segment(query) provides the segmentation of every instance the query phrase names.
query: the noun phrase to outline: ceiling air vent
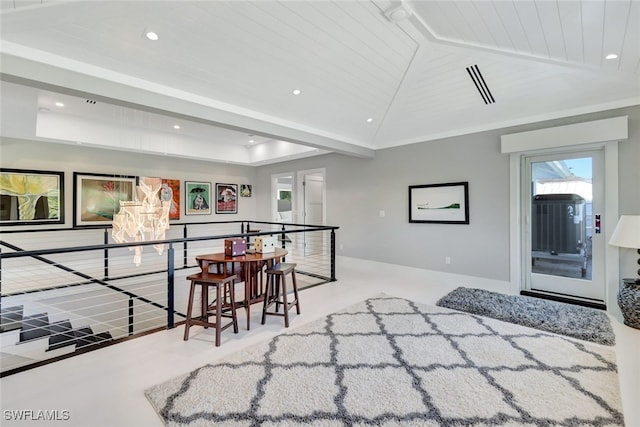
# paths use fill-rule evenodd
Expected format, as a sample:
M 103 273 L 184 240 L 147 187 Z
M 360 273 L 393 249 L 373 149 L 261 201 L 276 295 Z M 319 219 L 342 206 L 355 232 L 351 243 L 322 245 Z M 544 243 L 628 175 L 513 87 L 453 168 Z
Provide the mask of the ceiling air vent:
M 495 100 L 492 95 L 479 69 L 477 64 L 470 67 L 466 67 L 466 69 L 482 98 L 485 104 L 495 103 Z
M 96 104 L 96 100 L 90 99 L 86 99 L 85 103 L 86 102 L 88 104 L 94 105 Z

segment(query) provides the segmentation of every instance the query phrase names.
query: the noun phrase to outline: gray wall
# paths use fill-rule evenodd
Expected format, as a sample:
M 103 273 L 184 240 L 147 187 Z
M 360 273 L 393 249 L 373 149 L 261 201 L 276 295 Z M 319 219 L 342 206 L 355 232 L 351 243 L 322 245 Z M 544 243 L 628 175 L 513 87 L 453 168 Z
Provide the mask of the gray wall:
M 216 182 L 253 184 L 254 196 L 250 198 L 239 198 L 239 215 L 185 216 L 183 207 L 181 222 L 238 219 L 271 220 L 270 182 L 272 174 L 320 168 L 326 168 L 326 184 L 327 224 L 341 227 L 337 232 L 338 255 L 360 258 L 504 281 L 509 281 L 509 157 L 500 153 L 500 136 L 504 134 L 624 115 L 628 115 L 630 138 L 619 145 L 619 175 L 620 213 L 640 214 L 640 106 L 478 133 L 377 151 L 374 159 L 362 159 L 333 154 L 255 168 L 104 150 L 80 146 L 2 139 L 0 146 L 0 165 L 7 168 L 62 170 L 66 171 L 67 207 L 72 207 L 72 172 L 114 173 Z M 408 224 L 408 185 L 468 181 L 470 192 L 470 225 Z M 635 276 L 635 251 L 622 250 L 620 264 L 623 277 Z M 72 214 L 66 216 L 67 225 L 71 225 Z M 451 264 L 445 264 L 445 256 L 451 257 Z M 385 217 L 380 217 L 379 210 L 385 210 Z
M 184 192 L 184 180 L 210 182 L 214 191 L 216 182 L 239 184 L 249 184 L 255 181 L 256 168 L 251 167 L 222 164 L 178 158 L 172 158 L 162 155 L 155 156 L 133 152 L 113 151 L 83 146 L 21 140 L 9 138 L 0 138 L 0 165 L 5 168 L 61 171 L 65 172 L 65 227 L 73 226 L 73 172 L 158 177 L 181 180 L 181 191 Z M 256 198 L 238 198 L 238 215 L 215 214 L 215 206 L 211 205 L 212 215 L 185 215 L 184 194 L 181 194 L 181 217 L 179 222 L 196 222 L 249 219 L 256 218 Z M 51 226 L 30 226 L 30 228 L 55 228 Z M 22 229 L 26 227 L 13 226 L 9 229 Z
M 509 156 L 500 153 L 500 135 L 624 115 L 629 115 L 629 139 L 619 144 L 619 175 L 620 213 L 640 213 L 640 176 L 637 165 L 640 158 L 640 106 L 478 133 L 377 151 L 374 159 L 361 159 L 336 155 L 329 155 L 262 167 L 258 170 L 257 181 L 268 185 L 271 174 L 326 167 L 327 205 L 327 224 L 340 226 L 336 242 L 344 247 L 337 254 L 347 256 L 505 281 L 509 279 Z M 470 195 L 470 225 L 424 224 L 408 224 L 408 185 L 454 182 L 468 180 Z M 624 249 L 621 253 L 621 274 L 625 277 L 634 276 L 636 267 L 634 251 Z M 269 190 L 262 186 L 258 199 L 258 219 L 269 219 Z M 451 265 L 445 264 L 445 256 L 451 257 Z M 385 210 L 385 217 L 379 217 L 379 210 Z

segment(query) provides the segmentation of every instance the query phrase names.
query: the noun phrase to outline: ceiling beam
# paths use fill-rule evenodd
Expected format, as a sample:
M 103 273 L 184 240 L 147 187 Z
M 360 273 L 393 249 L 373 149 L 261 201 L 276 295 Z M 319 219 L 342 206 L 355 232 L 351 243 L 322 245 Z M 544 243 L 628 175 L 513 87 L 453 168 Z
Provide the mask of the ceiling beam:
M 301 129 L 277 123 L 266 118 L 250 117 L 249 113 L 260 117 L 260 113 L 248 111 L 244 114 L 223 109 L 219 102 L 175 89 L 134 78 L 102 69 L 77 71 L 70 68 L 84 66 L 74 61 L 48 54 L 44 61 L 8 53 L 7 50 L 20 50 L 20 46 L 5 43 L 0 54 L 0 78 L 6 81 L 70 95 L 90 98 L 107 103 L 188 120 L 236 131 L 289 142 L 342 154 L 364 158 L 373 158 L 375 150 L 325 135 L 312 129 Z M 110 74 L 112 78 L 97 77 L 101 74 Z M 70 64 L 69 68 L 60 65 L 64 63 Z

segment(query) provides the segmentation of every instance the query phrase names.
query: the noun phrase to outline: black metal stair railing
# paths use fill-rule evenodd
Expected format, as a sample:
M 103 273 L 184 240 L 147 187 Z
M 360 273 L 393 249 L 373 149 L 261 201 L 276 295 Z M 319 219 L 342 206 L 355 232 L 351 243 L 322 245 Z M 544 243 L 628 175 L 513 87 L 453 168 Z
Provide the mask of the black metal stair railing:
M 107 230 L 95 230 L 103 234 L 102 243 L 70 247 L 50 247 L 46 249 L 27 248 L 40 239 L 27 240 L 18 232 L 0 233 L 0 331 L 3 335 L 1 377 L 82 352 L 151 332 L 175 327 L 184 317 L 184 286 L 177 293 L 174 285 L 194 270 L 196 255 L 221 250 L 225 239 L 235 237 L 254 238 L 261 235 L 277 235 L 280 242 L 289 252 L 287 256 L 298 263 L 303 284 L 306 278 L 308 287 L 335 280 L 335 227 L 248 221 L 229 221 L 220 223 L 184 224 L 181 231 L 182 236 L 161 241 L 130 244 L 109 243 Z M 142 268 L 133 266 L 130 248 L 134 246 L 150 247 L 157 244 L 167 245 L 166 255 L 158 256 L 152 251 L 144 252 Z M 20 235 L 26 244 L 19 245 L 6 241 Z M 222 232 L 213 235 L 209 232 L 220 224 L 224 224 Z M 44 230 L 48 236 L 56 234 L 56 230 Z M 240 233 L 232 229 L 240 223 Z

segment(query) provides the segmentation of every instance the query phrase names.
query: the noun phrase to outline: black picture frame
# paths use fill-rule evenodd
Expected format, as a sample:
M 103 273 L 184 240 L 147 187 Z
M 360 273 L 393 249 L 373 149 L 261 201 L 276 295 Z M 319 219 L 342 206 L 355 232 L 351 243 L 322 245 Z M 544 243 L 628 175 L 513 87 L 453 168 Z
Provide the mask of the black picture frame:
M 27 225 L 58 224 L 64 224 L 65 212 L 64 172 L 22 169 L 0 168 L 0 226 Z
M 237 214 L 238 210 L 238 185 L 236 184 L 216 183 L 215 189 L 216 191 L 216 201 L 215 214 Z
M 138 178 L 134 176 L 74 172 L 74 227 L 99 226 L 110 226 L 113 221 L 113 215 L 120 211 L 120 201 L 133 201 Z
M 409 223 L 470 224 L 469 217 L 469 187 L 468 182 L 456 182 L 452 183 L 446 183 L 419 185 L 415 185 L 409 186 Z

